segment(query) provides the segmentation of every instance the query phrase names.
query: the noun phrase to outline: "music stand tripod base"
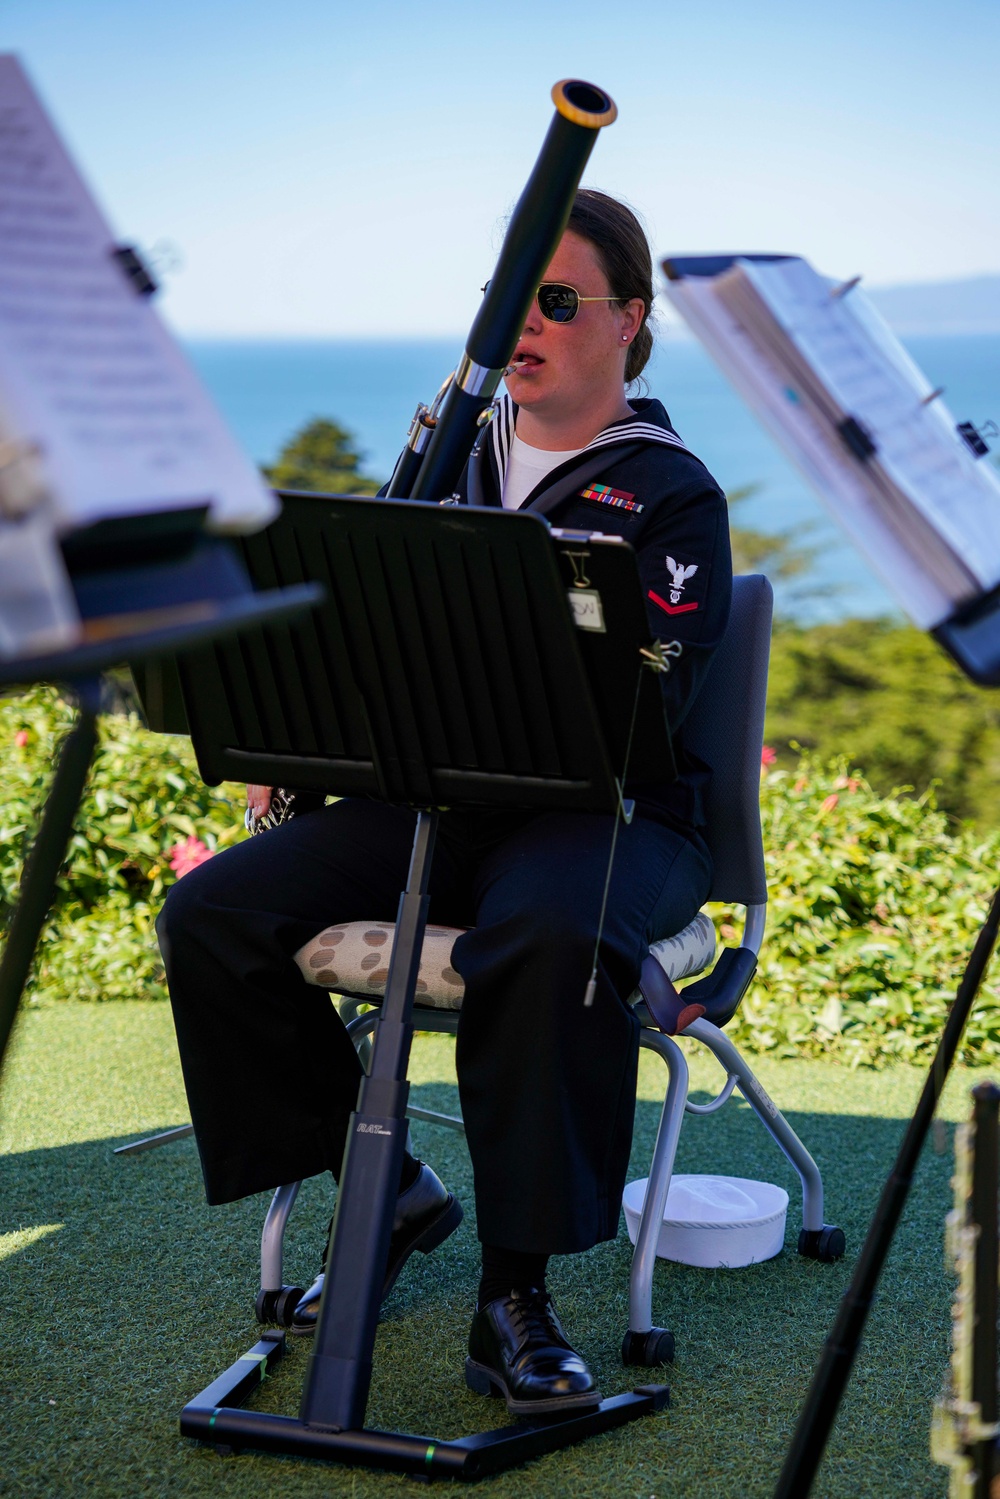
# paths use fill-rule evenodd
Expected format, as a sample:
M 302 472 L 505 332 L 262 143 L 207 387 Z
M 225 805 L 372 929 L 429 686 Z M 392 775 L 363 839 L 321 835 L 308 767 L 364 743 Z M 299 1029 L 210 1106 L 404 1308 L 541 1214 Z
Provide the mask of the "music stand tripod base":
M 180 1433 L 229 1454 L 249 1449 L 383 1469 L 429 1479 L 456 1478 L 470 1481 L 496 1474 L 664 1409 L 669 1403 L 669 1389 L 664 1386 L 640 1386 L 631 1392 L 606 1399 L 592 1410 L 558 1419 L 518 1421 L 508 1426 L 451 1441 L 372 1429 L 334 1431 L 283 1416 L 257 1413 L 240 1408 L 285 1353 L 285 1332 L 267 1333 L 245 1354 L 182 1410 Z

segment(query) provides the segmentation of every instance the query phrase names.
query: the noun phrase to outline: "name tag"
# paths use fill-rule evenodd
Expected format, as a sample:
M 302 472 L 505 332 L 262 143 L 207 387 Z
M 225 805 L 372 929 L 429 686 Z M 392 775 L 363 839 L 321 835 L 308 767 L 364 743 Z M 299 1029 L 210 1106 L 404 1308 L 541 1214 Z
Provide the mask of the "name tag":
M 576 589 L 568 591 L 568 597 L 576 626 L 581 629 L 605 633 L 606 629 L 603 617 L 603 612 L 599 593 L 592 589 Z

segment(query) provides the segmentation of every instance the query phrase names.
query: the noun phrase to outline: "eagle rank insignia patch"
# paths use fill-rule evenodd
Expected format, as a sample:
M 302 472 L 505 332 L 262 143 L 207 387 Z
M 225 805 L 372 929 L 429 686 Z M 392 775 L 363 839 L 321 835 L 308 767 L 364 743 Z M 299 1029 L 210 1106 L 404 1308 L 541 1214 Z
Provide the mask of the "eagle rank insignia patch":
M 666 574 L 668 581 L 666 587 L 667 599 L 658 592 L 650 588 L 647 597 L 668 614 L 675 615 L 696 611 L 700 606 L 698 600 L 683 598 L 687 585 L 699 571 L 698 563 L 685 564 L 677 561 L 670 555 L 665 555 Z
M 644 505 L 636 501 L 632 493 L 616 490 L 608 486 L 599 484 L 591 484 L 579 492 L 580 497 L 634 513 L 642 513 Z

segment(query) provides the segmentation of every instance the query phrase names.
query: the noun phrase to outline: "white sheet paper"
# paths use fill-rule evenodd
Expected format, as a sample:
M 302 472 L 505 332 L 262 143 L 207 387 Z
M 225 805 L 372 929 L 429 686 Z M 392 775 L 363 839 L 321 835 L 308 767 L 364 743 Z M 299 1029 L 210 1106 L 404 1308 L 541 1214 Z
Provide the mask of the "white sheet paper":
M 991 466 L 978 462 L 956 431 L 955 420 L 942 398 L 925 405 L 931 387 L 903 350 L 859 288 L 842 297 L 831 297 L 830 283 L 802 259 L 768 264 L 744 263 L 743 273 L 763 294 L 788 335 L 820 375 L 842 410 L 860 419 L 877 444 L 876 462 L 965 562 L 982 589 L 1000 581 L 1000 484 Z
M 787 452 L 913 620 L 926 629 L 952 614 L 956 604 L 1000 581 L 1000 484 L 991 469 L 978 464 L 954 429 L 953 419 L 940 401 L 921 404 L 930 389 L 923 376 L 859 292 L 833 299 L 830 284 L 801 259 L 778 262 L 742 262 L 717 278 L 692 276 L 668 284 L 668 296 L 766 427 Z M 858 419 L 876 442 L 876 457 L 863 464 L 852 455 L 835 428 L 846 414 Z
M 276 502 L 230 435 L 201 384 L 147 300 L 136 292 L 112 254 L 115 239 L 57 136 L 16 57 L 0 55 L 0 440 L 28 445 L 39 453 L 51 524 L 57 532 L 105 517 L 209 503 L 215 529 L 252 531 L 276 514 Z

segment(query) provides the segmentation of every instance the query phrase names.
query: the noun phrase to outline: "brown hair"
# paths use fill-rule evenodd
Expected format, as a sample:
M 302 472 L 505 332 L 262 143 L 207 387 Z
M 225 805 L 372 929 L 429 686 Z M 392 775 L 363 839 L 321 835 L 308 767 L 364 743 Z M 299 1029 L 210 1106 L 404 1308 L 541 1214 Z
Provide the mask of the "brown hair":
M 602 192 L 592 189 L 580 189 L 576 194 L 566 229 L 592 244 L 604 269 L 611 290 L 622 305 L 634 298 L 641 299 L 644 305 L 642 325 L 628 349 L 625 370 L 626 383 L 631 383 L 639 377 L 653 350 L 653 333 L 649 323 L 653 298 L 651 253 L 645 233 L 637 217 L 626 204 Z

